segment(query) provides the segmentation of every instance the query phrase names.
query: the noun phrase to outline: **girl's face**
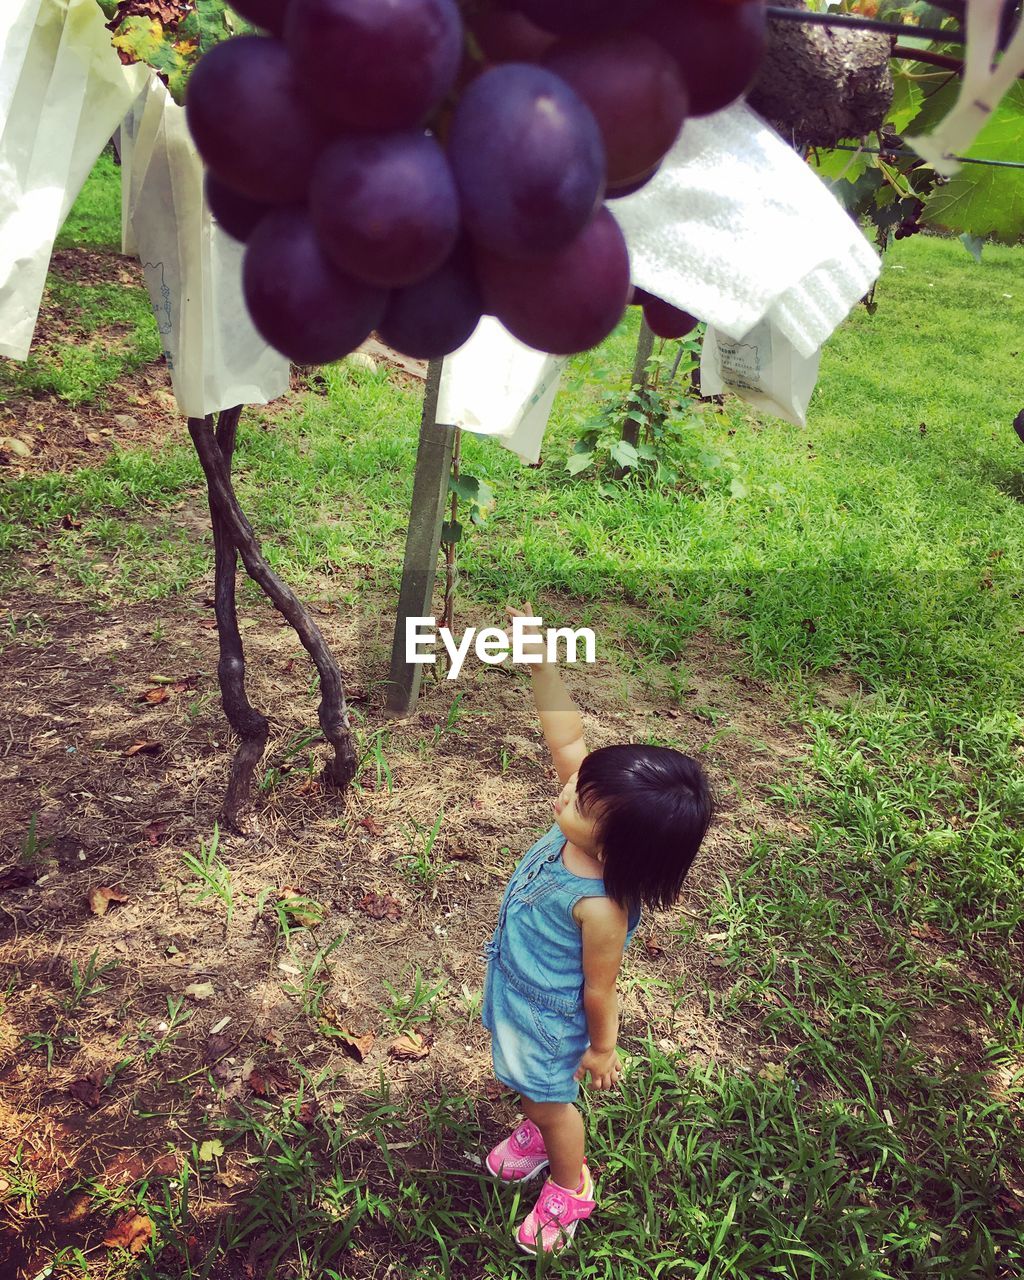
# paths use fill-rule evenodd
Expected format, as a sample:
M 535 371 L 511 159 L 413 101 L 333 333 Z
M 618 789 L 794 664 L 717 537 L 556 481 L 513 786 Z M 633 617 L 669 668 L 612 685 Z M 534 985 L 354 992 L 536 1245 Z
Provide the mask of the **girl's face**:
M 592 814 L 585 815 L 580 812 L 577 799 L 578 771 L 567 780 L 557 798 L 552 802 L 557 823 L 564 836 L 581 850 L 600 861 L 601 857 L 596 835 L 597 822 Z

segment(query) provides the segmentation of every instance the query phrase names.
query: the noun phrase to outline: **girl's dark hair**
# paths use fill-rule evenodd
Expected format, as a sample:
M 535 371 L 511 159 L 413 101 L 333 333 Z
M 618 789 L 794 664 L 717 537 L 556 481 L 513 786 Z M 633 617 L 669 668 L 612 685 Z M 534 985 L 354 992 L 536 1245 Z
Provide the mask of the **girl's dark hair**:
M 714 810 L 712 793 L 702 767 L 695 759 L 669 747 L 624 744 L 604 747 L 588 753 L 581 765 L 577 781 L 577 804 L 581 813 L 595 817 L 596 838 L 602 852 L 604 885 L 609 897 L 624 906 L 670 907 L 679 896 L 684 879 L 708 829 Z

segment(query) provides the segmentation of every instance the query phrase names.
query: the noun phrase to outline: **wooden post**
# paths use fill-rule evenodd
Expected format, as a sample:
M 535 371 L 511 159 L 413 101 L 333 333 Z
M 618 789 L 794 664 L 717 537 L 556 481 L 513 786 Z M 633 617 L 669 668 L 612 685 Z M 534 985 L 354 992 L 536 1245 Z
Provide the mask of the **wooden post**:
M 647 387 L 647 365 L 652 353 L 655 335 L 641 315 L 641 321 L 631 384 L 632 389 Z M 627 418 L 623 425 L 622 439 L 635 446 L 639 439 L 640 424 L 631 418 Z
M 425 390 L 410 516 L 392 650 L 386 706 L 389 715 L 400 719 L 415 710 L 423 666 L 405 661 L 405 635 L 407 618 L 430 615 L 455 435 L 455 427 L 436 424 L 442 360 L 429 362 Z

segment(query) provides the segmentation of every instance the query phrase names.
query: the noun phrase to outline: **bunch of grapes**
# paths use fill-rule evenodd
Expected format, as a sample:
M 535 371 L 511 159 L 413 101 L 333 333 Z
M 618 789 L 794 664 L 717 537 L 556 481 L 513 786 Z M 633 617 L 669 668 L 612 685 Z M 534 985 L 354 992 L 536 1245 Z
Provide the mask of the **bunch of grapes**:
M 764 0 L 240 0 L 233 6 L 266 34 L 237 36 L 213 48 L 199 61 L 188 86 L 185 110 L 194 141 L 207 166 L 207 196 L 214 215 L 228 233 L 246 242 L 242 282 L 251 320 L 268 343 L 297 364 L 329 363 L 357 348 L 372 331 L 405 355 L 428 359 L 451 353 L 469 337 L 483 314 L 494 314 L 522 343 L 564 355 L 592 348 L 614 329 L 632 296 L 628 250 L 606 203 L 649 182 L 688 117 L 715 112 L 742 94 L 756 74 L 764 45 Z M 649 297 L 643 301 L 652 328 L 666 336 L 691 318 Z

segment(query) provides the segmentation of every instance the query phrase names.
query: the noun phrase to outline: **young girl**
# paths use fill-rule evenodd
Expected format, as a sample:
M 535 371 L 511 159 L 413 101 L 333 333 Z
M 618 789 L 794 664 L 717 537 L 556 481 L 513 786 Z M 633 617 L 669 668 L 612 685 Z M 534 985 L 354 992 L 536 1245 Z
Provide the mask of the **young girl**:
M 588 1074 L 593 1089 L 614 1088 L 619 1082 L 617 978 L 624 950 L 639 922 L 641 906 L 668 907 L 677 899 L 684 879 L 709 825 L 713 804 L 706 779 L 698 762 L 674 749 L 636 745 L 611 746 L 587 752 L 581 719 L 555 666 L 544 662 L 531 665 L 535 703 L 562 789 L 553 803 L 556 824 L 524 855 L 507 887 L 490 944 L 481 1019 L 491 1034 L 496 1078 L 521 1093 L 525 1121 L 486 1156 L 487 1171 L 505 1182 L 528 1180 L 547 1168 L 549 1173 L 535 1206 L 517 1230 L 516 1240 L 526 1253 L 558 1251 L 595 1208 L 594 1185 L 584 1157 L 584 1125 L 574 1104 L 581 1082 Z M 510 616 L 533 616 L 528 603 L 525 614 L 510 607 Z

